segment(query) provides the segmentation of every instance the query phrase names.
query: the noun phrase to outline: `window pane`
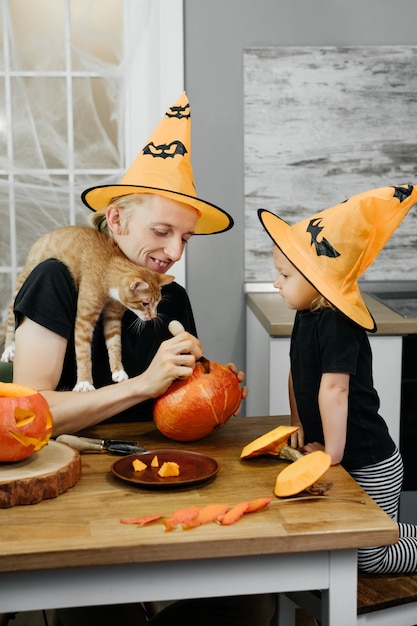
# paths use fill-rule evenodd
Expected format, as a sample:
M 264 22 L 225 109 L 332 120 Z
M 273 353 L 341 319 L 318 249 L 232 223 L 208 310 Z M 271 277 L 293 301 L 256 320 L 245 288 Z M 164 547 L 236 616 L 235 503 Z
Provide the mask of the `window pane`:
M 55 78 L 37 77 L 33 78 L 12 78 L 12 122 L 15 165 L 21 168 L 60 168 L 68 166 L 67 114 L 66 103 L 67 97 L 65 79 Z
M 55 229 L 61 226 L 69 224 L 68 213 L 69 199 L 69 184 L 67 176 L 41 175 L 32 176 L 26 175 L 21 177 L 17 176 L 15 180 L 15 207 L 17 239 L 17 262 L 19 266 L 23 264 L 30 247 L 41 234 Z
M 120 62 L 122 51 L 122 16 L 123 3 L 112 0 L 71 0 L 71 33 L 72 55 L 72 69 L 76 71 L 89 71 L 102 68 L 104 64 L 116 65 Z
M 13 36 L 12 48 L 14 52 L 11 63 L 13 69 L 30 71 L 65 70 L 65 0 L 12 0 L 7 3 L 9 8 L 12 26 Z
M 118 167 L 120 159 L 117 147 L 118 130 L 119 120 L 112 116 L 112 112 L 117 109 L 117 102 L 113 100 L 117 93 L 115 86 L 111 81 L 98 78 L 82 78 L 73 80 L 73 107 L 74 129 L 74 161 L 76 169 L 92 169 L 96 168 L 103 169 Z

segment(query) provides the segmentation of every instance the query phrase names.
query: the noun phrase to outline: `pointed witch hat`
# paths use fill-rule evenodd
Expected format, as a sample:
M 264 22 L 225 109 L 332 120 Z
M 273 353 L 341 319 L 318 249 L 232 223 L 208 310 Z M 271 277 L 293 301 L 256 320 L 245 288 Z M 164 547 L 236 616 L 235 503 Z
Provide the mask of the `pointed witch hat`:
M 417 187 L 410 185 L 386 187 L 365 192 L 354 196 L 344 202 L 316 214 L 291 226 L 273 213 L 263 209 L 258 210 L 259 219 L 273 241 L 287 258 L 327 301 L 359 325 L 372 332 L 376 331 L 376 325 L 362 298 L 357 281 L 361 274 L 370 266 L 395 230 L 417 201 Z
M 191 121 L 190 104 L 184 91 L 175 104 L 171 106 L 119 184 L 92 187 L 82 193 L 82 200 L 86 206 L 95 211 L 104 210 L 115 197 L 131 194 L 145 193 L 161 195 L 195 208 L 199 214 L 195 234 L 212 234 L 230 229 L 233 225 L 233 220 L 230 215 L 215 205 L 197 198 L 191 162 Z

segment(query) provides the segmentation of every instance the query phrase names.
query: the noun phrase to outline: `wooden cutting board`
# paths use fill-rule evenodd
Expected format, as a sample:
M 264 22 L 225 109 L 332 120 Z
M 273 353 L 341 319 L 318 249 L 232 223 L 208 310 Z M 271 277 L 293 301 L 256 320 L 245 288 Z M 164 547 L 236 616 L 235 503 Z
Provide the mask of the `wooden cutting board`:
M 34 504 L 43 500 L 56 497 L 76 484 L 81 475 L 81 457 L 78 451 L 64 444 L 50 440 L 46 446 L 25 460 L 14 463 L 0 463 L 0 509 L 12 507 L 18 505 Z

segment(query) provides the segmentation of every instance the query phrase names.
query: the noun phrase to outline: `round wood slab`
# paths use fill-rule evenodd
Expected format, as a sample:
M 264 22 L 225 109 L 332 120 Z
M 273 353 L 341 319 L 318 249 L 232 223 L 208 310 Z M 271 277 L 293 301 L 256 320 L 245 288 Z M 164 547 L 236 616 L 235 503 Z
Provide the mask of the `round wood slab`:
M 17 505 L 35 504 L 43 500 L 56 497 L 76 484 L 81 475 L 81 457 L 78 451 L 64 444 L 50 440 L 46 446 L 25 460 L 14 463 L 0 463 L 0 509 L 7 508 Z

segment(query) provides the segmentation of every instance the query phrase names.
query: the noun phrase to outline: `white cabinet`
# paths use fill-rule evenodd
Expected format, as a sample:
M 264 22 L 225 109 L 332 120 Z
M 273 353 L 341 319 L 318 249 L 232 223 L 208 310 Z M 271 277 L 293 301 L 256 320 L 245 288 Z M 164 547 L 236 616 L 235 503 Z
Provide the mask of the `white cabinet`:
M 246 416 L 271 415 L 290 415 L 288 395 L 289 349 L 290 341 L 289 337 L 276 338 L 270 336 L 249 307 L 247 307 L 246 331 L 247 335 L 246 340 L 246 381 L 249 391 L 246 401 Z
M 392 437 L 399 447 L 400 431 L 401 385 L 402 359 L 402 335 L 385 336 L 373 335 L 369 337 L 373 356 L 374 387 L 378 393 L 381 402 L 380 413 L 387 423 Z
M 289 350 L 290 337 L 271 337 L 251 309 L 247 305 L 246 310 L 247 320 L 246 335 L 246 381 L 249 391 L 245 407 L 246 416 L 269 415 L 290 415 L 288 395 Z M 370 340 L 373 356 L 374 385 L 379 395 L 381 403 L 380 413 L 387 423 L 394 441 L 399 444 L 401 387 L 402 335 L 383 336 L 379 335 L 370 335 Z

